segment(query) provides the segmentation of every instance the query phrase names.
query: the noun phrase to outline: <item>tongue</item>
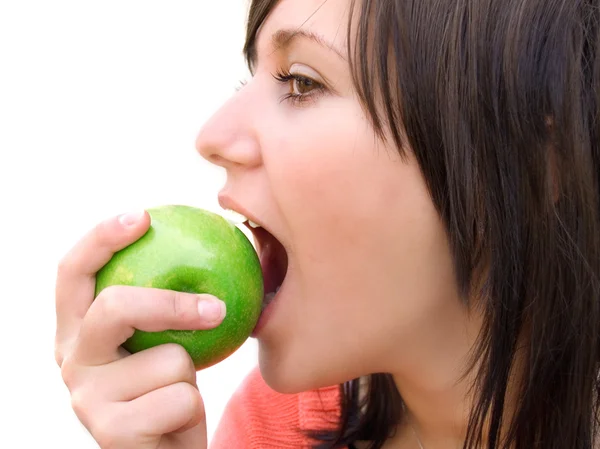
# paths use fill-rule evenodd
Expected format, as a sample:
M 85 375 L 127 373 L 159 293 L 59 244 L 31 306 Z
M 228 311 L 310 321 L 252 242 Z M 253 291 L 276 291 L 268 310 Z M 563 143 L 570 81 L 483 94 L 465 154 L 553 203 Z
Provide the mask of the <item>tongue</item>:
M 261 251 L 260 261 L 263 273 L 264 285 L 264 290 L 265 294 L 272 293 L 276 291 L 276 290 L 281 284 L 285 275 L 285 267 L 283 261 L 279 260 L 280 255 L 280 251 L 278 251 L 277 242 L 273 241 L 268 241 L 262 246 Z
M 256 239 L 260 258 L 260 262 L 263 274 L 264 290 L 265 295 L 276 292 L 277 288 L 281 286 L 286 275 L 288 266 L 288 258 L 287 253 L 284 247 L 276 238 L 265 229 L 261 227 L 250 227 L 251 231 Z

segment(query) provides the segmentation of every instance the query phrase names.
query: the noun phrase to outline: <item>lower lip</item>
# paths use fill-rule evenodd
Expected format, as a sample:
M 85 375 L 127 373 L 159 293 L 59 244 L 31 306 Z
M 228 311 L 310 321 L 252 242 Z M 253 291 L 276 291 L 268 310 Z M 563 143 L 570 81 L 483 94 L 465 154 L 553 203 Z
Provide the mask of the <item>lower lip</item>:
M 269 320 L 273 313 L 274 307 L 278 300 L 281 294 L 282 286 L 275 296 L 262 312 L 254 329 L 251 334 L 251 337 L 256 338 L 260 338 L 261 331 Z

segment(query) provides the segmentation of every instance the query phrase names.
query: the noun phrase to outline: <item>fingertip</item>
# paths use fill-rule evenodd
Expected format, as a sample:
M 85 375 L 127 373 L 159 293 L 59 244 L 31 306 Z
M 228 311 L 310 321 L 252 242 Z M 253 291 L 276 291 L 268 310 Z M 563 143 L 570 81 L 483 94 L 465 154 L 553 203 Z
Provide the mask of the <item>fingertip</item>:
M 119 223 L 125 227 L 131 227 L 139 224 L 146 218 L 147 212 L 144 210 L 135 211 L 122 214 L 117 217 Z
M 201 318 L 208 323 L 213 324 L 219 323 L 226 317 L 226 304 L 221 300 L 211 295 L 199 295 L 198 307 L 198 311 Z

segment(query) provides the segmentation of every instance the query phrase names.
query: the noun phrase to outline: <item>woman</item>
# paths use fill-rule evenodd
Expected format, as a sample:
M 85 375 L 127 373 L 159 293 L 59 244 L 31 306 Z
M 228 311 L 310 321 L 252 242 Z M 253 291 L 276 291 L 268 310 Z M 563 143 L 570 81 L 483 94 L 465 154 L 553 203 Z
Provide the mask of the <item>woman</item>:
M 221 205 L 248 217 L 259 247 L 277 247 L 270 265 L 267 292 L 276 292 L 257 329 L 260 369 L 252 374 L 231 400 L 211 447 L 265 447 L 473 449 L 593 448 L 597 427 L 600 303 L 600 152 L 598 144 L 600 4 L 595 0 L 254 0 L 251 4 L 245 50 L 252 76 L 203 128 L 196 143 L 200 155 L 227 170 L 227 182 L 220 194 Z M 79 418 L 103 448 L 203 448 L 207 446 L 202 406 L 189 356 L 179 348 L 166 345 L 129 356 L 117 348 L 134 329 L 207 328 L 217 326 L 225 312 L 216 298 L 145 289 L 110 289 L 93 302 L 94 274 L 116 251 L 142 236 L 150 222 L 143 212 L 106 220 L 75 246 L 61 264 L 57 284 L 57 358 Z

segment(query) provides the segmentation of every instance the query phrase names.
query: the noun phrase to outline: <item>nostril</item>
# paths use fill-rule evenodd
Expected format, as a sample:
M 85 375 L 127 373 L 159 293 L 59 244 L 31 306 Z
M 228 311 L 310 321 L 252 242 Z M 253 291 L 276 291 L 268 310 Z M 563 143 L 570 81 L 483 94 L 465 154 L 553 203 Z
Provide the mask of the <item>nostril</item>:
M 227 124 L 226 118 L 224 113 L 219 111 L 207 120 L 201 128 L 196 138 L 195 146 L 197 151 L 203 158 L 212 163 L 223 165 L 224 161 L 224 151 L 233 144 L 235 138 L 232 134 L 230 128 Z
M 239 166 L 255 166 L 262 162 L 259 144 L 259 132 L 258 120 L 262 120 L 255 112 L 256 106 L 240 100 L 234 96 L 219 109 L 202 127 L 196 139 L 196 149 L 202 157 L 212 163 L 227 168 Z
M 212 153 L 205 157 L 208 161 L 216 165 L 223 166 L 225 166 L 227 162 L 225 158 L 220 155 L 216 153 Z
M 209 124 L 205 124 L 197 136 L 195 144 L 196 151 L 205 159 L 212 162 L 212 160 L 218 153 L 216 142 L 210 140 L 206 129 Z
M 207 134 L 200 134 L 197 140 L 196 149 L 203 158 L 212 163 L 226 168 L 230 168 L 244 166 L 251 167 L 259 165 L 262 160 L 261 153 L 256 139 L 251 135 L 244 135 L 241 130 L 235 133 L 231 132 L 221 138 L 213 135 L 211 139 Z

